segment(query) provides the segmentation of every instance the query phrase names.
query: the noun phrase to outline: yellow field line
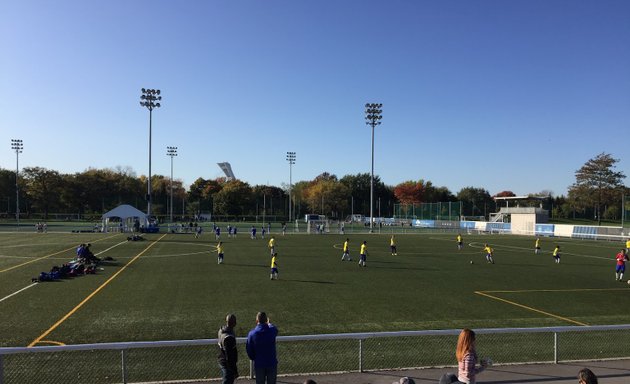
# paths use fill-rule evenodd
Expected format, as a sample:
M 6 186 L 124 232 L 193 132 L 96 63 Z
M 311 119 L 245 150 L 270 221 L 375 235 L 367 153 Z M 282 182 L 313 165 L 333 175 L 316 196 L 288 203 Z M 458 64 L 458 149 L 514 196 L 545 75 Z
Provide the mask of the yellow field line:
M 50 344 L 60 346 L 65 346 L 66 344 L 61 342 L 53 341 L 48 341 L 50 340 L 45 341 L 43 340 L 39 342 L 41 343 Z
M 558 319 L 575 324 L 583 326 L 589 326 L 587 324 L 547 312 L 527 306 L 514 302 L 494 296 L 481 291 L 476 291 L 473 293 L 484 296 L 516 306 L 525 309 Z
M 7 272 L 32 263 L 63 253 L 75 249 L 75 246 L 62 250 L 58 252 L 50 254 L 37 258 L 31 260 L 14 266 L 8 268 L 3 270 L 0 270 L 0 273 Z M 105 238 L 96 240 L 97 241 L 91 241 L 95 243 L 97 242 L 106 240 L 113 237 L 117 236 L 119 235 L 113 235 L 115 236 L 110 236 Z
M 42 339 L 48 335 L 82 307 L 85 304 L 95 296 L 99 292 L 104 288 L 120 274 L 130 265 L 134 262 L 147 251 L 164 237 L 167 235 L 165 234 L 158 239 L 146 247 L 143 251 L 138 254 L 114 274 L 95 290 L 76 306 L 46 331 L 27 346 L 32 347 L 38 343 L 42 341 Z

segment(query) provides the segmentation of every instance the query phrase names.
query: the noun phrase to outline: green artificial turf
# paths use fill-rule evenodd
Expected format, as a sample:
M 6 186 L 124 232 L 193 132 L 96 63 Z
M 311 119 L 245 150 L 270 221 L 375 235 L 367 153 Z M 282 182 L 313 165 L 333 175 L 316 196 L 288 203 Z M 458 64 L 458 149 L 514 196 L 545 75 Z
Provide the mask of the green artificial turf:
M 533 251 L 534 238 L 505 235 L 464 235 L 465 248 L 461 252 L 456 249 L 455 233 L 397 234 L 398 256 L 389 254 L 389 234 L 308 235 L 303 233 L 275 234 L 280 277 L 277 281 L 269 281 L 270 257 L 266 239 L 251 240 L 243 227 L 235 240 L 224 235 L 225 263 L 217 266 L 214 236 L 206 230 L 198 240 L 191 234 L 145 234 L 145 241 L 127 242 L 124 234 L 52 233 L 1 233 L 0 241 L 0 346 L 25 346 L 39 340 L 38 345 L 154 340 L 214 338 L 227 313 L 235 313 L 238 319 L 237 334 L 242 337 L 253 327 L 256 312 L 264 309 L 283 335 L 463 328 L 525 327 L 630 323 L 627 297 L 630 293 L 628 284 L 614 281 L 614 256 L 622 245 L 618 243 L 551 238 L 542 239 L 543 254 L 535 255 Z M 102 264 L 98 274 L 39 284 L 17 293 L 30 284 L 31 278 L 74 257 L 74 248 L 81 242 L 91 242 L 93 253 L 115 259 Z M 359 245 L 367 239 L 369 252 L 366 268 L 357 265 Z M 494 248 L 496 264 L 487 264 L 481 251 L 486 241 Z M 341 262 L 341 244 L 346 237 L 350 239 L 352 261 Z M 550 252 L 557 243 L 563 250 L 561 265 L 555 264 Z

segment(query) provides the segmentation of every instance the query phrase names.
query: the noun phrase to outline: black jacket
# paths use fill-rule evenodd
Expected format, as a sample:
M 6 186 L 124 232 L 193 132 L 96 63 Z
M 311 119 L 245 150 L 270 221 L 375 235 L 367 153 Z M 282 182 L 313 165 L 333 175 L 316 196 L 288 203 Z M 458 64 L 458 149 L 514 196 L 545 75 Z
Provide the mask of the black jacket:
M 236 337 L 232 328 L 224 326 L 218 330 L 219 347 L 218 364 L 222 367 L 234 372 L 238 377 L 237 368 L 238 354 L 236 344 Z

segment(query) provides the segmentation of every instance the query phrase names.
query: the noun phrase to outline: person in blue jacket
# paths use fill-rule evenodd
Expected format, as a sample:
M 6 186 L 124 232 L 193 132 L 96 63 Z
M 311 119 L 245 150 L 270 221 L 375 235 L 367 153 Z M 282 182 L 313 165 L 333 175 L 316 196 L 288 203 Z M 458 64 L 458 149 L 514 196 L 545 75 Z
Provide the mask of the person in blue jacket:
M 278 362 L 276 352 L 276 339 L 278 332 L 277 328 L 270 322 L 265 312 L 258 312 L 256 316 L 256 327 L 249 332 L 246 343 L 246 349 L 248 356 L 254 363 L 254 368 L 256 379 L 256 384 L 275 384 L 277 376 L 277 368 Z

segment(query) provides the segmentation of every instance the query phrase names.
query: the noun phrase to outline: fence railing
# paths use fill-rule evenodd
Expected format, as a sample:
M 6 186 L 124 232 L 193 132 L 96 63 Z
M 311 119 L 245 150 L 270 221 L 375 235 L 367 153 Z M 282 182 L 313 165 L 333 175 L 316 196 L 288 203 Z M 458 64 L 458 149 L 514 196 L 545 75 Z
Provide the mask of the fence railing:
M 92 383 L 189 382 L 203 382 L 221 376 L 216 360 L 218 352 L 216 339 L 112 343 L 54 346 L 0 348 L 0 384 L 11 384 L 40 382 L 51 383 Z M 281 336 L 277 340 L 279 365 L 278 370 L 281 375 L 420 368 L 456 365 L 454 354 L 459 329 L 418 331 Z M 510 364 L 630 358 L 630 324 L 578 327 L 476 329 L 478 354 L 482 357 L 491 357 L 495 364 Z M 242 345 L 239 349 L 239 369 L 241 375 L 252 375 L 249 361 Z M 244 344 L 245 338 L 239 338 L 237 343 Z

